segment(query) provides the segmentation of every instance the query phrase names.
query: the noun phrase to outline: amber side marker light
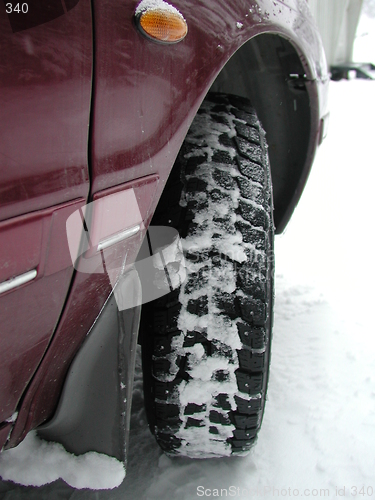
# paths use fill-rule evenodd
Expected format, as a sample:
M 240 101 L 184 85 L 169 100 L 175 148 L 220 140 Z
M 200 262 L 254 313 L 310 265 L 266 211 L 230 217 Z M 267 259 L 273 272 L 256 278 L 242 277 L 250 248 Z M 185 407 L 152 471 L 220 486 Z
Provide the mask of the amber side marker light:
M 163 43 L 176 43 L 184 39 L 188 30 L 186 21 L 179 12 L 161 8 L 152 8 L 136 14 L 136 23 L 139 29 L 144 35 L 153 40 Z

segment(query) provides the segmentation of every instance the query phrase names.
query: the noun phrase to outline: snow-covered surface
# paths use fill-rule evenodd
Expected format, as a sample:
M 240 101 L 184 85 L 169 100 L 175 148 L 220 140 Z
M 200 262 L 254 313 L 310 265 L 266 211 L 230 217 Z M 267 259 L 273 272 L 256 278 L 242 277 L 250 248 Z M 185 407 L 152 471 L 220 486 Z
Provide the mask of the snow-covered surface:
M 39 439 L 34 431 L 28 434 L 23 442 L 17 447 L 11 450 L 5 451 L 0 455 L 0 476 L 4 479 L 15 481 L 25 485 L 41 486 L 61 478 L 68 484 L 75 488 L 111 489 L 120 485 L 125 477 L 125 471 L 122 463 L 111 457 L 93 452 L 89 452 L 78 457 L 68 453 L 61 444 L 45 442 Z
M 153 266 L 159 271 L 155 271 L 155 278 L 154 283 L 156 287 L 162 290 L 170 289 L 171 290 L 176 289 L 186 280 L 186 268 L 182 245 L 178 232 L 172 228 L 168 228 L 168 230 L 177 232 L 173 241 L 167 246 L 158 249 L 157 253 L 152 256 Z
M 357 30 L 356 35 L 353 52 L 353 57 L 354 61 L 361 62 L 371 62 L 375 65 L 375 9 L 373 8 L 372 16 L 365 13 L 363 13 L 360 19 Z
M 5 422 L 12 423 L 16 421 L 18 414 L 18 412 L 14 412 L 9 418 L 5 420 Z
M 134 391 L 129 462 L 126 479 L 118 489 L 107 492 L 75 491 L 61 481 L 39 488 L 22 488 L 10 483 L 0 484 L 0 498 L 6 500 L 23 499 L 32 500 L 61 498 L 98 500 L 111 499 L 163 500 L 167 498 L 182 500 L 197 499 L 208 488 L 207 495 L 217 488 L 219 497 L 227 497 L 248 499 L 302 496 L 354 498 L 355 487 L 365 493 L 356 497 L 367 499 L 375 485 L 375 345 L 373 313 L 375 270 L 373 246 L 373 195 L 375 176 L 373 153 L 375 102 L 375 82 L 355 80 L 331 84 L 331 117 L 328 137 L 321 147 L 303 197 L 285 234 L 276 239 L 276 300 L 272 363 L 267 405 L 258 443 L 248 457 L 200 460 L 172 459 L 162 455 L 147 427 L 143 405 L 139 358 Z M 36 477 L 42 472 L 33 468 L 34 459 L 23 461 L 21 456 L 19 474 L 23 469 Z M 97 479 L 94 469 L 89 480 Z M 61 462 L 55 469 L 66 467 Z
M 159 9 L 160 10 L 167 11 L 169 12 L 177 15 L 183 17 L 181 13 L 172 5 L 168 3 L 163 0 L 142 0 L 136 9 L 135 14 L 138 15 L 149 10 Z

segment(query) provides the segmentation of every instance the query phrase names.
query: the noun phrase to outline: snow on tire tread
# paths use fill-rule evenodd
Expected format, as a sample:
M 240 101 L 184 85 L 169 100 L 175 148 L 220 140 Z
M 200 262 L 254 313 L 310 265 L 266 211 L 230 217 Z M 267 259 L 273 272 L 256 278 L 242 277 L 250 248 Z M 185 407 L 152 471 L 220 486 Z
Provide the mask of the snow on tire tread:
M 167 453 L 198 458 L 221 456 L 247 452 L 255 440 L 263 412 L 268 373 L 270 334 L 272 319 L 273 238 L 272 199 L 267 150 L 264 131 L 247 101 L 231 96 L 212 94 L 203 103 L 189 131 L 177 162 L 180 168 L 181 195 L 178 208 L 182 213 L 178 229 L 184 234 L 182 240 L 187 276 L 178 293 L 178 307 L 173 322 L 174 331 L 166 321 L 165 330 L 173 330 L 168 338 L 170 353 L 161 356 L 153 354 L 152 358 L 155 392 L 163 393 L 163 397 L 157 400 L 159 415 L 154 418 L 156 439 Z M 154 215 L 158 224 L 165 219 L 165 209 L 160 216 Z

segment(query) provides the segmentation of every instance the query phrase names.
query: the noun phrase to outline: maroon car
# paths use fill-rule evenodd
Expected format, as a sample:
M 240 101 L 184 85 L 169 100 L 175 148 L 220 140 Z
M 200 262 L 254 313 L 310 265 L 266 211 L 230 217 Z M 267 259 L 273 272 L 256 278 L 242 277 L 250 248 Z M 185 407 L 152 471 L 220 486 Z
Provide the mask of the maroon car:
M 145 403 L 149 426 L 161 447 L 169 454 L 196 457 L 222 456 L 245 453 L 255 441 L 263 417 L 270 359 L 274 276 L 273 237 L 284 230 L 304 188 L 316 150 L 325 133 L 328 77 L 321 41 L 305 0 L 174 0 L 172 5 L 160 0 L 121 0 L 116 2 L 83 0 L 3 1 L 0 14 L 0 448 L 9 449 L 19 444 L 29 431 L 36 428 L 43 438 L 63 443 L 66 449 L 77 454 L 92 450 L 126 460 L 136 343 L 142 344 Z

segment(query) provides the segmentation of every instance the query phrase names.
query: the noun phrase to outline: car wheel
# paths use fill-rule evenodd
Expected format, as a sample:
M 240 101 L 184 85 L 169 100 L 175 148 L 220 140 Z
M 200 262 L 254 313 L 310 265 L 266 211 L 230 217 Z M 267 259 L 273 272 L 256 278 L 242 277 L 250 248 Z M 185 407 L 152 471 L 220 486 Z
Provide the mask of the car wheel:
M 162 449 L 169 454 L 198 458 L 245 454 L 255 442 L 263 416 L 269 368 L 273 301 L 273 240 L 272 195 L 270 171 L 265 134 L 249 101 L 232 95 L 212 93 L 207 96 L 191 126 L 155 213 L 152 224 L 171 226 L 178 230 L 184 251 L 186 278 L 182 285 L 161 298 L 143 306 L 141 331 L 146 413 L 150 427 Z M 164 269 L 167 273 L 180 264 L 169 262 Z

